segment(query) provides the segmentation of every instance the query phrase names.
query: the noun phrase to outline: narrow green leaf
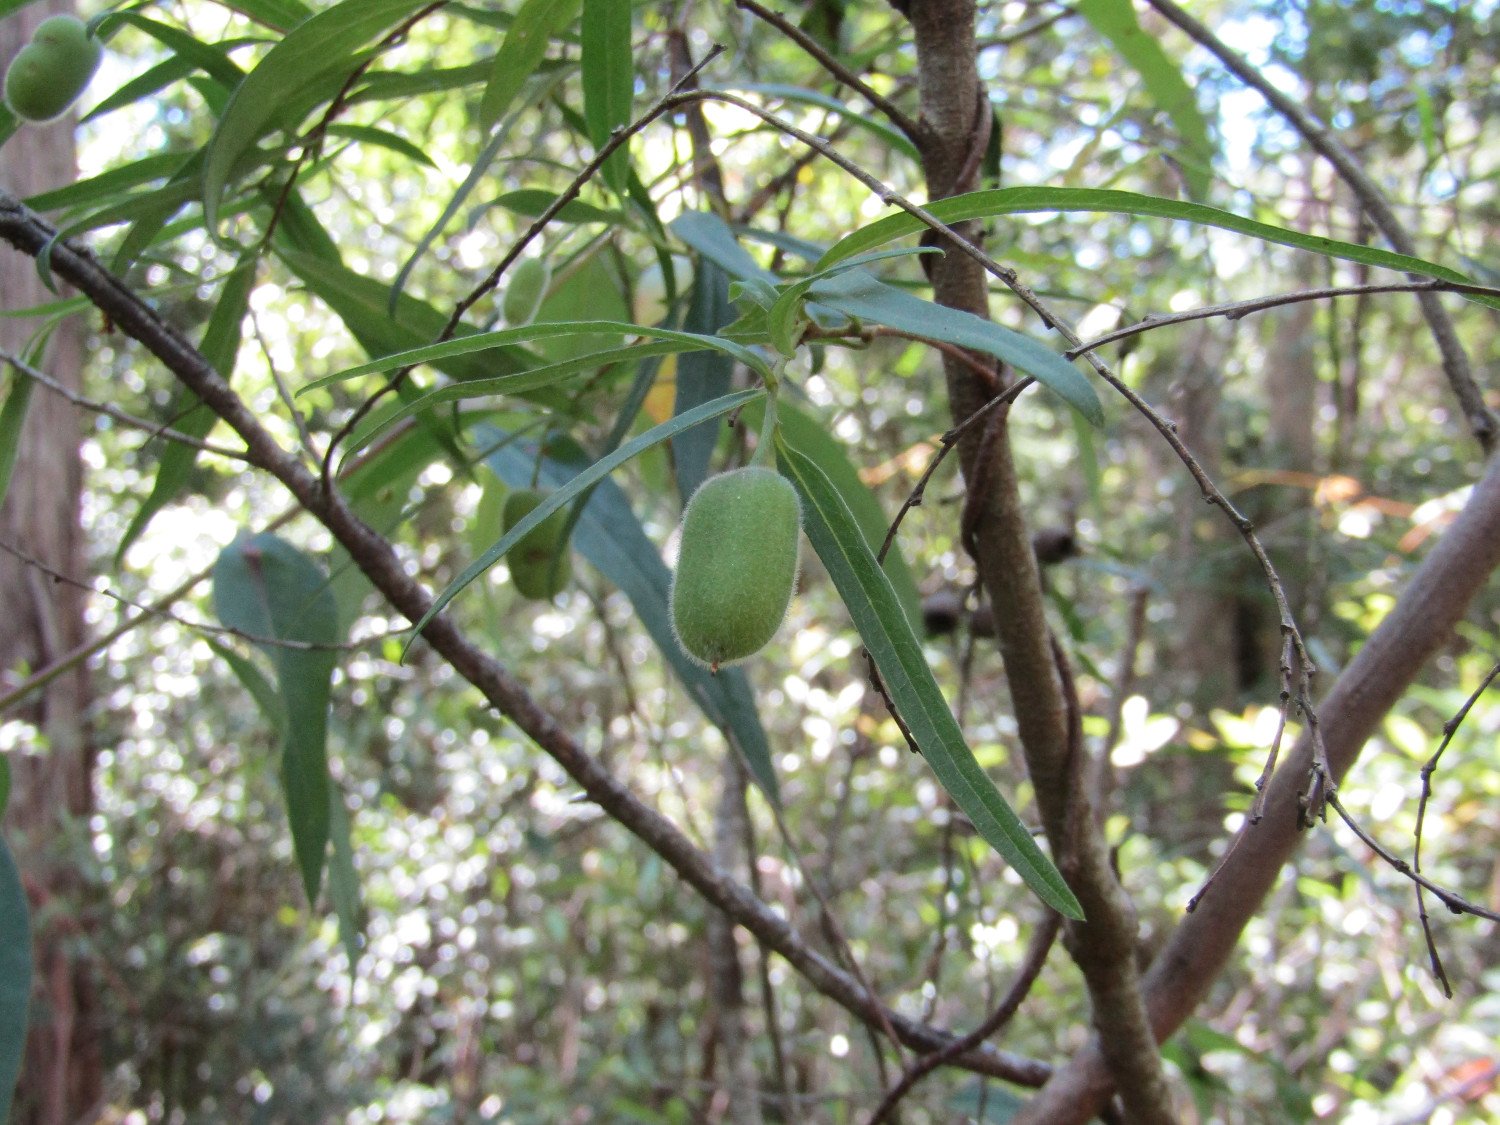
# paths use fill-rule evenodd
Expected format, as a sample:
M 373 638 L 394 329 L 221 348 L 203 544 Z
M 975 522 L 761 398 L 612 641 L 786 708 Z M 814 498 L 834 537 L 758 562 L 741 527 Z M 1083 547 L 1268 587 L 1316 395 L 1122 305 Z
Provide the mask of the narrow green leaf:
M 518 189 L 503 194 L 493 200 L 493 204 L 522 215 L 533 218 L 538 217 L 557 201 L 558 193 L 541 189 Z M 625 216 L 618 210 L 602 208 L 581 200 L 574 199 L 565 204 L 554 217 L 558 221 L 573 223 L 595 223 L 622 224 Z
M 337 785 L 329 785 L 329 825 L 331 849 L 329 864 L 329 886 L 340 938 L 348 960 L 350 980 L 355 978 L 360 954 L 364 946 L 364 914 L 361 899 L 361 887 L 354 864 L 350 817 Z
M 826 422 L 782 396 L 777 405 L 778 438 L 816 464 L 837 491 L 853 517 L 872 553 L 878 553 L 892 521 L 873 491 L 861 479 L 849 447 L 835 436 Z M 899 537 L 887 554 L 883 566 L 912 629 L 916 631 L 922 628 L 921 594 L 907 564 Z M 747 407 L 742 416 L 745 426 L 758 433 L 763 419 L 764 405 L 758 403 Z
M 932 339 L 940 340 L 990 354 L 1037 379 L 1064 399 L 1095 426 L 1103 426 L 1103 410 L 1089 380 L 1072 362 L 1036 341 L 967 311 L 945 307 L 885 284 L 863 270 L 856 269 L 814 282 L 807 293 L 821 304 L 852 316 Z
M 684 345 L 675 341 L 631 345 L 579 356 L 516 374 L 458 384 L 450 384 L 422 394 L 406 396 L 401 408 L 372 421 L 351 436 L 345 451 L 345 458 L 353 455 L 410 417 L 426 415 L 434 406 L 446 403 L 522 393 L 555 386 L 561 381 L 609 366 L 631 363 L 683 350 Z
M 345 0 L 304 20 L 278 42 L 238 84 L 205 151 L 203 190 L 206 225 L 212 233 L 217 227 L 222 200 L 233 173 L 241 158 L 273 127 L 285 106 L 304 90 L 334 75 L 354 69 L 357 53 L 423 5 L 424 0 Z
M 205 43 L 178 27 L 150 19 L 135 12 L 126 12 L 113 14 L 110 20 L 131 24 L 166 47 L 174 56 L 191 61 L 195 66 L 224 86 L 232 88 L 241 81 L 244 74 L 241 68 L 230 59 L 225 45 Z
M 804 504 L 804 528 L 839 592 L 897 708 L 922 753 L 944 787 L 982 835 L 1044 902 L 1070 918 L 1082 918 L 1081 907 L 1057 870 L 975 760 L 925 660 L 921 644 L 903 612 L 891 583 L 879 566 L 838 492 L 814 463 L 786 442 L 778 442 L 782 471 L 798 489 Z
M 223 624 L 259 639 L 255 642 L 271 659 L 277 674 L 277 687 L 285 719 L 281 775 L 296 856 L 310 903 L 316 902 L 329 842 L 329 785 L 326 750 L 326 735 L 330 680 L 338 655 L 332 648 L 299 648 L 278 642 L 332 646 L 342 640 L 337 607 L 325 573 L 310 557 L 272 533 L 240 536 L 222 551 L 212 573 L 215 611 Z
M 749 92 L 824 109 L 848 121 L 853 125 L 872 134 L 891 150 L 898 152 L 914 161 L 920 158 L 914 145 L 904 134 L 888 125 L 881 117 L 872 114 L 864 107 L 853 107 L 828 94 L 793 85 L 773 83 L 745 83 L 720 88 L 727 92 Z
M 628 598 L 638 620 L 683 685 L 690 698 L 742 756 L 757 785 L 773 804 L 780 805 L 779 792 L 767 738 L 757 711 L 755 695 L 742 668 L 723 668 L 715 676 L 686 657 L 672 632 L 669 612 L 671 573 L 635 515 L 628 495 L 611 479 L 597 481 L 578 517 L 571 546 Z M 513 487 L 529 487 L 536 471 L 545 488 L 556 489 L 566 485 L 589 464 L 581 449 L 566 452 L 550 442 L 546 456 L 533 444 L 490 426 L 482 426 L 475 433 L 487 446 L 498 447 L 484 459 L 493 472 Z
M 242 328 L 256 276 L 253 255 L 247 255 L 227 277 L 200 344 L 200 353 L 225 380 L 231 378 L 242 335 Z M 168 444 L 161 454 L 153 487 L 122 537 L 115 556 L 117 566 L 131 545 L 158 512 L 181 496 L 189 483 L 199 450 L 190 445 L 174 442 Z M 172 428 L 191 437 L 205 438 L 217 420 L 217 414 L 199 404 L 177 419 Z
M 0 753 L 0 819 L 4 816 L 12 789 L 12 776 L 8 757 Z M 3 1116 L 0 1116 L 0 1121 L 3 1121 Z
M 177 173 L 190 158 L 190 154 L 176 152 L 152 155 L 59 188 L 30 196 L 24 201 L 31 209 L 44 212 L 100 204 L 118 198 L 125 189 L 160 180 L 168 179 Z
M 0 836 L 0 1124 L 8 1120 L 24 1054 L 28 1027 L 28 1010 L 32 981 L 32 947 L 27 899 L 16 863 L 4 839 Z
M 1116 190 L 1074 188 L 1018 187 L 973 192 L 930 203 L 925 207 L 936 219 L 949 224 L 1007 214 L 1066 212 L 1108 213 L 1163 218 L 1218 228 L 1272 243 L 1305 250 L 1335 258 L 1470 285 L 1472 280 L 1460 272 L 1411 256 L 1307 234 L 1264 223 L 1204 205 Z M 897 239 L 926 229 L 924 223 L 901 211 L 856 230 L 832 246 L 817 265 L 822 268 Z M 1472 301 L 1500 309 L 1500 299 L 1470 295 Z
M 517 12 L 494 59 L 479 110 L 479 126 L 487 131 L 499 122 L 544 57 L 551 38 L 572 22 L 580 9 L 581 0 L 526 0 Z
M 233 0 L 218 0 L 222 5 L 232 9 L 276 31 L 285 32 L 309 17 L 312 11 L 298 0 Z
M 32 379 L 19 370 L 13 368 L 4 404 L 0 409 L 0 504 L 5 499 L 18 457 L 22 434 L 35 385 Z
M 1194 93 L 1180 70 L 1157 41 L 1140 26 L 1132 0 L 1079 0 L 1077 10 L 1141 77 L 1150 98 L 1171 120 L 1186 147 L 1185 159 L 1180 161 L 1191 194 L 1199 200 L 1207 195 L 1211 177 L 1211 166 L 1215 153 L 1207 122 L 1200 110 Z
M 584 100 L 584 115 L 589 137 L 596 150 L 604 146 L 615 129 L 628 125 L 631 120 L 635 66 L 631 41 L 631 0 L 582 0 L 581 59 Z M 611 156 L 602 169 L 605 181 L 620 194 L 626 194 L 629 171 L 628 144 Z
M 623 321 L 593 320 L 545 322 L 466 336 L 435 344 L 429 344 L 388 355 L 313 381 L 305 390 L 374 373 L 419 363 L 432 363 L 502 346 L 550 338 L 601 334 L 636 336 L 682 345 L 672 350 L 704 349 L 721 351 L 764 375 L 770 374 L 765 360 L 752 351 L 737 344 L 710 335 L 643 326 Z
M 411 142 L 391 131 L 371 126 L 335 122 L 327 128 L 328 135 L 341 137 L 366 145 L 384 148 L 425 167 L 436 168 L 436 164 L 424 151 Z
M 555 511 L 571 501 L 594 483 L 605 478 L 617 468 L 642 453 L 690 427 L 723 415 L 763 396 L 765 390 L 756 388 L 734 393 L 712 401 L 654 427 L 583 470 L 564 486 L 552 493 L 460 574 L 435 600 L 432 606 L 414 626 L 413 635 L 419 635 L 428 622 L 441 611 L 456 594 L 490 568 L 527 534 Z

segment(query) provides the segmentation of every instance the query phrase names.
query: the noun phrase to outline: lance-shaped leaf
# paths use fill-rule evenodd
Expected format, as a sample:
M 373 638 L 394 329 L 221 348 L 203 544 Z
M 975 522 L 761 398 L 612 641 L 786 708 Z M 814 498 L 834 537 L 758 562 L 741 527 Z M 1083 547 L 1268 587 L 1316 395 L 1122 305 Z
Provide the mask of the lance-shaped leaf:
M 326 739 L 330 678 L 338 656 L 331 647 L 342 641 L 336 602 L 324 572 L 310 557 L 272 533 L 239 537 L 221 552 L 213 570 L 213 594 L 216 613 L 224 625 L 248 635 L 270 657 L 276 673 L 282 718 L 283 753 L 281 775 L 296 856 L 310 903 L 316 901 L 329 840 L 330 785 L 327 768 Z
M 1291 230 L 1199 204 L 1112 189 L 1018 187 L 972 192 L 929 203 L 925 209 L 935 218 L 949 224 L 1007 214 L 1061 212 L 1108 213 L 1163 218 L 1222 229 L 1272 243 L 1302 249 L 1335 258 L 1463 284 L 1472 284 L 1472 279 L 1455 270 L 1416 257 Z M 850 233 L 830 248 L 817 265 L 820 269 L 897 239 L 927 229 L 924 223 L 905 212 L 888 216 Z M 1500 299 L 1484 295 L 1464 294 L 1471 301 L 1500 309 Z
M 27 900 L 14 859 L 4 840 L 0 837 L 0 1122 L 7 1121 L 25 1049 L 28 1021 L 27 1016 L 32 974 L 32 946 L 29 928 Z
M 812 461 L 785 442 L 777 442 L 781 471 L 795 484 L 803 500 L 804 529 L 839 592 L 895 706 L 937 778 L 979 832 L 1045 903 L 1071 918 L 1082 918 L 1082 908 L 1052 863 L 976 761 L 924 657 L 921 644 L 906 617 L 888 577 L 884 574 L 839 493 Z
M 1104 424 L 1100 402 L 1086 376 L 1064 357 L 1032 339 L 969 312 L 938 305 L 881 282 L 864 270 L 855 269 L 817 281 L 809 287 L 808 294 L 822 305 L 856 317 L 930 339 L 941 340 L 991 355 L 1038 380 L 1065 400 L 1095 426 Z
M 619 467 L 643 452 L 693 426 L 728 413 L 763 396 L 765 390 L 756 388 L 724 396 L 679 415 L 649 430 L 600 459 L 548 496 L 460 574 L 435 600 L 432 606 L 416 624 L 413 633 L 418 636 L 425 626 L 461 590 L 491 567 L 517 543 L 552 514 Z

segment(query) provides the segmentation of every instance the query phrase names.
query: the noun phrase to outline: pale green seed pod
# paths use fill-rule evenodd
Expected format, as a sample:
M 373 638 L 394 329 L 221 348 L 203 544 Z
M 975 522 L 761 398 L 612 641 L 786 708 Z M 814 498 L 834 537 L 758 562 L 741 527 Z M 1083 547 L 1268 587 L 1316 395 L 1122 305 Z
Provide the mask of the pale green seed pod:
M 563 537 L 569 511 L 564 505 L 520 540 L 506 555 L 513 583 L 520 594 L 529 599 L 550 601 L 569 584 L 572 573 L 570 551 Z M 532 490 L 516 490 L 508 496 L 502 512 L 502 527 L 507 532 L 546 499 L 543 494 Z
M 537 258 L 524 258 L 513 266 L 510 272 L 502 302 L 502 312 L 508 326 L 517 327 L 529 324 L 537 314 L 544 299 L 550 282 L 550 269 L 544 260 Z
M 58 15 L 43 21 L 37 28 L 30 43 L 15 56 L 5 74 L 4 95 L 6 103 L 16 116 L 31 122 L 44 122 L 62 115 L 84 91 L 102 59 L 102 44 L 89 36 L 83 22 L 70 15 Z
M 681 647 L 693 659 L 713 670 L 748 658 L 767 644 L 784 620 L 796 582 L 800 524 L 800 503 L 792 485 L 770 468 L 751 466 L 714 476 L 694 493 L 683 515 L 679 558 L 671 590 L 671 623 Z

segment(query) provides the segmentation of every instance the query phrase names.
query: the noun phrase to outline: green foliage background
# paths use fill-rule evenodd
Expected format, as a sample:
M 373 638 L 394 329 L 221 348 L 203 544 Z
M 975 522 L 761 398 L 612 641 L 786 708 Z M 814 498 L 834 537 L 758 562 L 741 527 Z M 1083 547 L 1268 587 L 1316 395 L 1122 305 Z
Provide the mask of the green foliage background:
M 704 904 L 417 642 L 309 520 L 279 532 L 328 578 L 344 637 L 328 694 L 331 884 L 310 908 L 308 858 L 291 844 L 280 731 L 247 688 L 289 674 L 244 639 L 218 634 L 208 586 L 112 644 L 97 667 L 97 813 L 69 841 L 89 884 L 79 942 L 98 969 L 111 1121 L 674 1121 L 715 1119 Z M 885 124 L 778 32 L 721 3 L 446 3 L 375 49 L 420 3 L 180 2 L 116 8 L 101 24 L 109 57 L 84 102 L 80 182 L 28 202 L 110 262 L 210 356 L 281 442 L 315 462 L 387 373 L 326 378 L 427 342 L 606 140 L 669 89 L 674 41 L 696 60 L 725 45 L 698 80 L 772 108 L 903 194 L 922 198 L 919 166 Z M 456 594 L 449 608 L 628 787 L 711 849 L 737 701 L 754 700 L 788 843 L 761 789 L 749 797 L 759 893 L 816 934 L 815 880 L 871 983 L 902 1012 L 966 1029 L 1005 988 L 1041 906 L 971 827 L 870 689 L 850 613 L 809 549 L 800 590 L 778 639 L 729 686 L 685 681 L 621 583 L 575 557 L 575 583 L 550 606 L 518 599 L 499 565 Z M 1377 246 L 1346 191 L 1284 125 L 1184 38 L 1141 16 L 1156 48 L 1117 54 L 1122 6 L 1008 3 L 981 12 L 982 67 L 1001 125 L 989 186 L 1043 188 L 1041 210 L 987 219 L 987 248 L 1060 309 L 1091 327 L 1316 285 L 1399 279 L 1394 272 L 1193 222 L 1064 208 L 1060 189 L 1105 189 L 1195 203 L 1312 237 Z M 1064 396 L 1028 390 L 1011 419 L 1035 525 L 1072 525 L 1082 554 L 1046 572 L 1055 625 L 1075 657 L 1090 749 L 1114 755 L 1119 792 L 1107 827 L 1151 952 L 1203 882 L 1262 765 L 1277 704 L 1274 657 L 1217 669 L 1183 667 L 1180 599 L 1207 587 L 1264 647 L 1267 600 L 1240 546 L 1184 501 L 1195 485 L 1123 403 L 1098 386 L 1103 426 L 1080 425 Z M 1328 683 L 1385 611 L 1476 471 L 1477 460 L 1411 296 L 1395 293 L 1150 332 L 1107 350 L 1127 382 L 1171 414 L 1197 389 L 1185 353 L 1216 340 L 1218 483 L 1257 518 Z M 1315 830 L 1198 1017 L 1167 1049 L 1185 1109 L 1204 1121 L 1394 1120 L 1452 1098 L 1453 1075 L 1500 1040 L 1494 926 L 1443 916 L 1436 931 L 1457 996 L 1445 1002 L 1431 979 L 1409 885 L 1336 826 Z M 724 199 L 705 189 L 682 112 L 643 128 L 532 243 L 553 269 L 537 321 L 638 322 L 722 335 L 775 361 L 753 280 L 801 281 L 829 246 L 888 212 L 862 185 L 739 109 L 702 102 Z M 445 590 L 499 540 L 499 508 L 517 473 L 596 461 L 707 398 L 759 385 L 727 360 L 625 349 L 627 340 L 599 329 L 505 343 L 434 360 L 355 429 L 343 487 L 433 591 Z M 1198 4 L 1195 13 L 1338 129 L 1417 231 L 1423 260 L 1487 283 L 1500 276 L 1494 4 Z M 86 521 L 97 564 L 115 595 L 150 602 L 279 514 L 285 495 L 228 457 L 185 455 L 101 415 L 90 415 Z M 950 421 L 934 349 L 897 335 L 801 346 L 785 370 L 785 399 L 845 461 L 840 488 L 888 520 L 897 513 Z M 886 1085 L 862 1026 L 742 940 L 754 1058 L 773 1121 L 862 1121 Z M 1408 855 L 1421 768 L 1449 718 L 1500 657 L 1494 587 L 1391 717 L 1341 795 L 1390 848 Z M 1481 699 L 1435 775 L 1423 864 L 1435 880 L 1496 905 L 1500 711 Z M 922 648 L 977 761 L 1024 819 L 1029 798 L 993 641 L 961 631 Z M 961 483 L 950 460 L 902 525 L 890 605 L 964 590 L 975 578 L 958 536 Z M 900 16 L 876 0 L 829 1 L 824 35 L 845 64 L 909 107 L 916 66 Z M 226 442 L 137 347 L 104 330 L 91 347 L 89 394 L 134 414 Z M 691 454 L 668 442 L 626 461 L 607 481 L 655 558 L 669 559 Z M 1006 1050 L 1064 1058 L 1087 1031 L 1087 1006 L 1070 963 L 1055 956 L 1003 1041 Z M 1294 332 L 1311 352 L 1313 463 L 1288 469 L 1270 381 Z M 1015 1092 L 946 1070 L 911 1095 L 906 1121 L 1008 1120 Z M 585 357 L 573 373 L 400 416 L 418 392 L 509 376 Z M 712 208 L 736 225 L 716 320 L 702 241 L 671 221 Z M 1494 310 L 1446 298 L 1480 367 L 1500 353 Z M 757 431 L 747 413 L 702 451 L 715 469 L 743 462 Z M 916 257 L 866 263 L 898 296 L 929 297 Z M 1135 592 L 1148 606 L 1134 693 L 1117 699 Z M 996 323 L 1058 352 L 1023 305 L 996 289 Z M 507 328 L 488 294 L 467 310 L 459 336 Z M 0 715 L 0 749 L 16 755 L 34 732 Z M 100 633 L 130 611 L 101 594 L 93 607 Z M 786 1073 L 777 1075 L 767 1019 L 777 1021 Z M 836 327 L 811 305 L 796 327 Z

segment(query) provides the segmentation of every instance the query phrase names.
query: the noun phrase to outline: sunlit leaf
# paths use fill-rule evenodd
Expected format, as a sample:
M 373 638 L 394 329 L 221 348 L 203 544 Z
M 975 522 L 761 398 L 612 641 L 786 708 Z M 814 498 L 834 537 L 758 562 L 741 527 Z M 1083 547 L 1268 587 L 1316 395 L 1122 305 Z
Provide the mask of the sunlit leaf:
M 1471 279 L 1457 271 L 1412 256 L 1303 233 L 1264 223 L 1204 205 L 1117 190 L 1077 188 L 1021 187 L 973 192 L 930 203 L 925 207 L 936 219 L 949 224 L 1007 214 L 1046 212 L 1088 212 L 1121 214 L 1177 220 L 1243 234 L 1270 243 L 1289 246 L 1340 259 L 1460 283 L 1471 283 Z M 926 229 L 924 223 L 903 211 L 864 226 L 835 243 L 817 265 L 822 268 L 894 240 Z M 1468 300 L 1500 308 L 1500 299 L 1469 295 Z
M 1186 148 L 1179 161 L 1192 196 L 1201 199 L 1207 195 L 1211 177 L 1211 164 L 1215 154 L 1207 122 L 1200 110 L 1194 93 L 1179 68 L 1156 40 L 1140 26 L 1132 0 L 1079 0 L 1077 10 L 1115 49 L 1141 77 L 1150 98 L 1172 121 Z

